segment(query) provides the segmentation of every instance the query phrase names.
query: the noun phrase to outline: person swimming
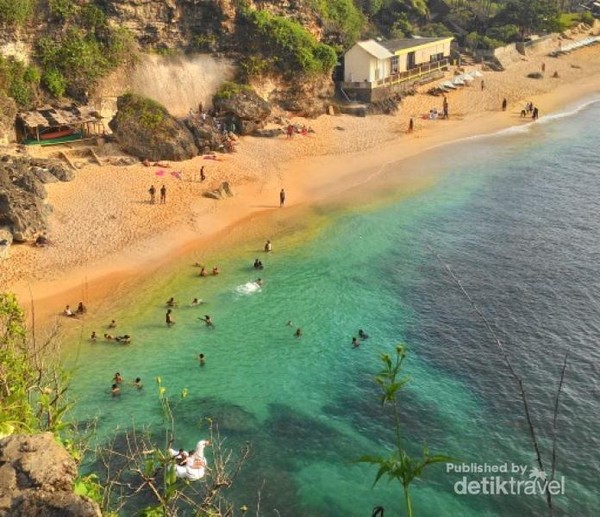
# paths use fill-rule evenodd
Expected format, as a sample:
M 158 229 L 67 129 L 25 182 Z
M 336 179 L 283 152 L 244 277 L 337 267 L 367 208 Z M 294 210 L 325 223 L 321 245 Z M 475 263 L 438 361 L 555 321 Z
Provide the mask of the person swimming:
M 109 341 L 110 341 L 114 340 L 114 336 L 110 334 L 106 333 L 105 332 L 104 337 L 105 339 Z
M 214 327 L 214 325 L 210 316 L 211 315 L 205 315 L 204 318 L 199 318 L 203 321 L 204 321 L 207 327 Z
M 217 276 L 215 275 L 219 275 L 220 271 L 218 267 L 219 266 L 214 266 L 216 267 L 213 267 L 212 271 L 212 275 Z
M 200 353 L 198 357 L 199 362 L 200 366 L 204 366 L 206 361 L 205 359 L 205 355 L 202 353 Z
M 97 340 L 97 335 L 95 331 L 93 331 L 90 337 L 90 340 L 94 342 Z
M 131 342 L 131 336 L 126 334 L 127 335 L 117 336 L 116 335 L 115 339 L 118 343 L 119 342 L 126 344 L 130 344 Z
M 175 321 L 171 318 L 172 309 L 168 309 L 165 316 L 165 321 L 168 326 L 171 326 L 175 324 Z
M 264 281 L 260 278 L 258 278 L 255 282 L 259 287 L 263 285 L 264 283 Z
M 360 344 L 359 340 L 355 337 L 353 337 L 352 340 L 352 347 L 355 348 L 359 347 L 360 345 Z
M 361 329 L 359 329 L 358 334 L 359 338 L 365 340 L 363 339 L 368 339 L 369 336 Z
M 169 307 L 175 307 L 176 303 L 174 297 L 171 297 L 168 301 L 167 299 L 166 305 Z
M 143 385 L 141 381 L 141 378 L 137 377 L 134 382 L 132 386 L 138 389 L 142 389 L 143 387 Z
M 112 384 L 111 391 L 112 396 L 114 397 L 119 395 L 120 393 L 120 389 L 118 385 L 116 384 Z
M 301 328 L 297 328 L 297 330 L 296 330 L 294 335 L 296 336 L 294 337 L 301 337 L 302 335 L 302 330 Z
M 208 272 L 207 272 L 205 267 L 203 266 L 202 265 L 200 272 L 199 271 L 199 276 L 204 277 L 208 276 Z
M 203 302 L 204 301 L 197 299 L 199 298 L 194 298 L 191 303 L 192 306 L 196 306 L 202 304 Z
M 116 322 L 113 318 L 113 320 L 111 320 L 111 322 L 108 326 L 108 328 L 116 328 L 117 326 Z
M 256 269 L 260 270 L 264 269 L 264 267 L 261 261 L 257 258 L 256 258 L 254 263 L 253 265 L 254 269 Z
M 123 379 L 122 378 L 119 372 L 117 372 L 114 377 L 113 379 L 114 383 L 119 384 L 121 383 Z

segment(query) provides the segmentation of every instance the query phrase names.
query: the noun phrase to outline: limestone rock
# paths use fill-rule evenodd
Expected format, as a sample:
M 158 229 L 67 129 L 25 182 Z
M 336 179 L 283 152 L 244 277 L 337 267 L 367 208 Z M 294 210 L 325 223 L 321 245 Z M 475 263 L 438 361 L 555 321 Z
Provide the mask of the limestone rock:
M 0 227 L 8 227 L 12 233 L 12 237 L 15 242 L 23 242 L 34 239 L 40 233 L 47 230 L 47 217 L 52 209 L 45 202 L 47 195 L 44 183 L 60 180 L 68 181 L 74 178 L 73 172 L 57 161 L 5 155 L 0 158 Z
M 228 197 L 232 197 L 234 195 L 228 182 L 223 182 L 219 188 L 214 190 L 204 192 L 203 195 L 205 197 L 218 200 L 224 199 Z
M 57 443 L 51 433 L 35 435 L 13 435 L 0 440 L 0 515 L 24 517 L 33 515 L 46 517 L 101 517 L 100 509 L 95 502 L 75 495 L 72 490 L 73 484 L 77 474 L 77 467 L 73 459 L 64 448 Z
M 195 115 L 194 117 L 189 117 L 185 120 L 185 124 L 192 134 L 197 148 L 202 152 L 219 150 L 223 148 L 225 139 L 222 133 L 215 128 L 212 123 L 212 119 L 208 116 L 205 121 Z
M 195 144 L 194 137 L 187 127 L 168 113 L 165 107 L 152 100 L 136 94 L 125 94 L 117 99 L 117 112 L 114 118 L 109 122 L 109 126 L 114 133 L 123 150 L 139 158 L 154 161 L 166 160 L 175 161 L 190 159 L 198 154 L 198 149 Z
M 12 233 L 8 227 L 0 227 L 0 260 L 5 259 L 9 257 L 9 253 L 10 247 L 13 241 Z
M 257 129 L 262 127 L 271 113 L 271 107 L 270 103 L 261 98 L 255 91 L 248 87 L 239 89 L 226 96 L 216 96 L 213 102 L 214 106 L 220 117 L 225 119 L 236 125 L 237 130 L 241 135 L 250 134 Z
M 6 96 L 2 93 L 0 93 L 0 145 L 5 145 L 15 140 L 15 131 L 14 129 L 15 119 L 17 112 L 17 106 L 15 100 Z

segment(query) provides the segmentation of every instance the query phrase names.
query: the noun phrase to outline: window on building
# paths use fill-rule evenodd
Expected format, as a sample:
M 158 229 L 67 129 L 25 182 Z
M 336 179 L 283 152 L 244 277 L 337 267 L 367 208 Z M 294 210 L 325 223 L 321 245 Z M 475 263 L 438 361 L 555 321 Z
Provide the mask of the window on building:
M 391 74 L 397 74 L 399 71 L 399 57 L 397 56 L 392 56 L 391 59 Z
M 436 62 L 440 61 L 444 59 L 444 55 L 442 51 L 441 53 L 434 54 L 430 56 L 430 62 Z

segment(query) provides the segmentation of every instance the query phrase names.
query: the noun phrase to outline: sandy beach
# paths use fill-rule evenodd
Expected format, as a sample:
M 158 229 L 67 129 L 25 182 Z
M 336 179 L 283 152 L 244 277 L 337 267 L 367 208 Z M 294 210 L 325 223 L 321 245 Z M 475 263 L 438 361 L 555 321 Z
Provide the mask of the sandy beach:
M 269 224 L 268 214 L 280 213 L 278 192 L 284 187 L 287 194 L 286 207 L 329 199 L 376 176 L 385 164 L 419 154 L 430 148 L 469 137 L 532 122 L 519 116 L 524 104 L 529 101 L 539 108 L 541 118 L 577 100 L 600 93 L 600 47 L 595 45 L 558 58 L 547 57 L 547 52 L 529 55 L 503 72 L 484 72 L 485 89 L 481 89 L 480 80 L 448 94 L 450 120 L 427 120 L 422 118 L 432 107 L 441 110 L 442 98 L 426 95 L 427 85 L 419 94 L 405 98 L 396 115 L 379 115 L 362 118 L 343 115 L 323 116 L 316 120 L 293 119 L 297 123 L 310 125 L 315 132 L 307 136 L 297 135 L 291 139 L 242 137 L 237 146 L 237 152 L 213 160 L 199 157 L 167 167 L 135 165 L 126 166 L 110 165 L 109 160 L 123 154 L 112 144 L 97 148 L 96 152 L 105 163 L 101 166 L 83 158 L 74 160 L 84 164 L 72 182 L 47 185 L 49 202 L 53 207 L 49 235 L 52 245 L 42 250 L 25 244 L 11 247 L 11 257 L 0 267 L 0 289 L 14 291 L 25 305 L 33 300 L 40 316 L 59 313 L 66 303 L 81 299 L 89 304 L 105 296 L 132 278 L 137 278 L 210 241 L 214 244 L 235 225 L 251 218 Z M 229 199 L 217 201 L 203 197 L 202 192 L 218 187 L 224 180 L 229 182 L 235 195 Z M 164 184 L 167 189 L 167 204 L 151 205 L 148 190 L 152 184 L 158 189 Z M 29 153 L 42 156 L 54 155 L 59 150 L 51 148 L 34 148 Z M 540 71 L 543 62 L 547 70 L 542 79 L 527 79 L 527 73 Z M 415 119 L 415 132 L 407 134 L 409 118 Z M 205 165 L 206 181 L 200 183 L 198 170 Z M 503 97 L 508 100 L 508 109 L 503 112 L 501 106 Z M 173 174 L 180 170 L 182 180 Z M 447 77 L 454 74 L 453 66 Z

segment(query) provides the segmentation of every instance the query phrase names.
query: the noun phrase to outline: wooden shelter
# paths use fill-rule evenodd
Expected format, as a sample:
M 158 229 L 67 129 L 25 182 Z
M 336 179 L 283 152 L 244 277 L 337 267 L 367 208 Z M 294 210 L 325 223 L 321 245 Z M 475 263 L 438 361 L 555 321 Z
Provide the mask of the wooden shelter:
M 57 108 L 46 106 L 30 111 L 18 112 L 16 120 L 16 128 L 19 142 L 29 144 L 49 145 L 66 141 L 81 139 L 103 134 L 105 130 L 100 114 L 95 108 L 88 106 L 77 106 L 73 105 Z

